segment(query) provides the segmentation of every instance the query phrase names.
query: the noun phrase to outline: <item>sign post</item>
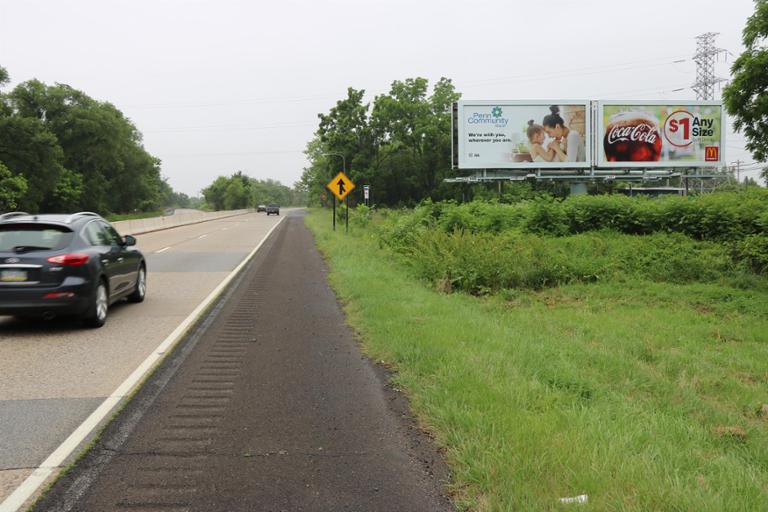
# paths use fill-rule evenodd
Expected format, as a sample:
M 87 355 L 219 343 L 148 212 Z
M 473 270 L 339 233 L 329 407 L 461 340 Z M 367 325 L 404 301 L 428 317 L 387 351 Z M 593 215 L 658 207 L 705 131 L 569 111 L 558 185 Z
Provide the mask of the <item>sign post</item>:
M 348 202 L 344 200 L 350 192 L 355 188 L 355 184 L 347 177 L 343 171 L 337 174 L 326 186 L 334 194 L 334 215 L 333 219 L 334 231 L 335 231 L 336 218 L 335 209 L 336 200 L 337 198 L 340 202 L 345 201 L 346 205 L 346 231 L 348 232 L 349 209 Z
M 370 187 L 369 185 L 365 185 L 363 186 L 364 196 L 364 202 L 366 206 L 369 206 L 370 191 Z

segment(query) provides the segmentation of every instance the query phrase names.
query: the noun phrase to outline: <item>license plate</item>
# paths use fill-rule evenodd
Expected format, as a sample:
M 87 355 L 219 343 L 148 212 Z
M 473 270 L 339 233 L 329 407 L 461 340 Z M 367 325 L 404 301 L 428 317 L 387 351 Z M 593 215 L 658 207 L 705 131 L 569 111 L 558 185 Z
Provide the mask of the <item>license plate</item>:
M 28 275 L 26 271 L 20 270 L 2 270 L 0 273 L 0 282 L 22 282 L 27 281 Z

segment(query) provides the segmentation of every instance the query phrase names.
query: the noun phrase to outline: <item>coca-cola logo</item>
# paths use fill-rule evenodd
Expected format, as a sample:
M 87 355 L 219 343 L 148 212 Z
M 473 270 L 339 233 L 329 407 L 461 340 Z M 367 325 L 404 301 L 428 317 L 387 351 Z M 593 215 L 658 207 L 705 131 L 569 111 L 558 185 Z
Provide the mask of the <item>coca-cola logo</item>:
M 611 127 L 608 134 L 607 141 L 610 144 L 629 141 L 638 142 L 645 142 L 649 144 L 654 144 L 658 136 L 658 128 L 646 123 L 640 123 L 633 126 L 615 126 Z

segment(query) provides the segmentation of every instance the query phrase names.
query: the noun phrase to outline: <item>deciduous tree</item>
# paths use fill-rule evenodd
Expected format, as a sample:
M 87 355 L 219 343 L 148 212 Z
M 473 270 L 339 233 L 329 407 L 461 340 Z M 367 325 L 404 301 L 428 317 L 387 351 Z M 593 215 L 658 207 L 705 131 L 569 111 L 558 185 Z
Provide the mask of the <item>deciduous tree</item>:
M 755 0 L 755 13 L 749 18 L 743 31 L 743 42 L 745 50 L 734 63 L 731 70 L 733 77 L 731 83 L 723 89 L 723 97 L 726 108 L 734 118 L 734 128 L 738 131 L 743 131 L 747 140 L 746 147 L 757 161 L 764 162 L 768 157 L 768 46 L 766 42 L 768 38 L 768 0 Z

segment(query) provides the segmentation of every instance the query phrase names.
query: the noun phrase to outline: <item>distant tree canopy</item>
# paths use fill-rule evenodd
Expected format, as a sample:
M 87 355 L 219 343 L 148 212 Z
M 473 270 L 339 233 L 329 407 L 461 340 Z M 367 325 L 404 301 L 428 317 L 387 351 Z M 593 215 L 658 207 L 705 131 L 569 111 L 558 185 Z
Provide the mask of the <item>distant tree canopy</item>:
M 0 93 L 0 209 L 16 208 L 32 212 L 60 212 L 78 210 L 91 210 L 103 213 L 127 212 L 136 210 L 149 211 L 165 206 L 172 197 L 174 192 L 160 176 L 160 162 L 143 148 L 141 135 L 131 121 L 110 103 L 94 100 L 82 92 L 63 84 L 47 85 L 34 79 L 20 84 L 8 93 Z M 8 72 L 0 66 L 0 86 L 8 83 Z
M 765 43 L 768 39 L 768 0 L 756 0 L 755 12 L 748 20 L 743 31 L 743 42 L 745 50 L 734 63 L 731 69 L 733 76 L 731 83 L 724 88 L 723 97 L 726 108 L 734 118 L 734 128 L 739 131 L 743 130 L 747 141 L 746 147 L 752 154 L 756 161 L 765 162 L 768 158 L 768 47 Z M 768 181 L 768 173 L 764 169 L 763 176 Z
M 451 104 L 460 98 L 449 78 L 442 78 L 435 83 L 430 93 L 428 81 L 424 77 L 392 82 L 389 93 L 375 97 L 373 104 L 363 102 L 364 91 L 349 88 L 345 99 L 338 101 L 328 114 L 319 114 L 319 126 L 314 138 L 308 143 L 305 153 L 310 161 L 301 178 L 301 185 L 307 192 L 311 203 L 326 202 L 330 195 L 324 186 L 342 167 L 342 159 L 338 155 L 344 156 L 348 176 L 358 185 L 370 184 L 375 203 L 388 205 L 413 203 L 425 198 L 439 199 L 450 193 L 443 184 L 443 179 L 453 174 L 451 167 Z
M 224 210 L 253 208 L 261 204 L 268 204 L 272 203 L 284 206 L 295 206 L 304 205 L 306 200 L 304 192 L 298 189 L 292 189 L 274 180 L 258 180 L 249 177 L 239 171 L 229 177 L 219 176 L 212 184 L 205 188 L 202 192 L 206 205 L 215 210 Z

